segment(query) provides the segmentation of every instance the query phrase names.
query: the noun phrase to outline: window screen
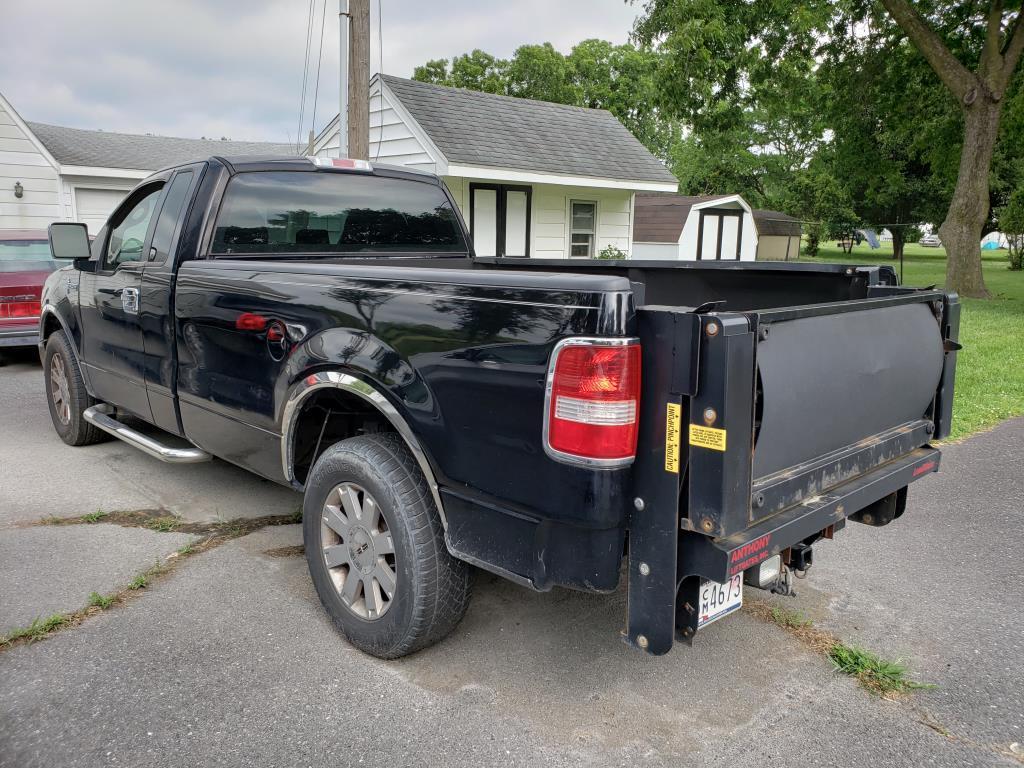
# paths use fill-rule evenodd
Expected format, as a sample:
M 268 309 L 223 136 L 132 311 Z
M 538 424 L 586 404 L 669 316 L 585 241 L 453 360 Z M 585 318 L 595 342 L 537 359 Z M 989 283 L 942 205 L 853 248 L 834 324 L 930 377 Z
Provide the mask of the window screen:
M 250 172 L 237 175 L 229 182 L 217 221 L 212 249 L 213 254 L 308 253 L 334 254 L 349 253 L 468 252 L 457 218 L 441 188 L 427 183 L 352 174 L 308 172 Z

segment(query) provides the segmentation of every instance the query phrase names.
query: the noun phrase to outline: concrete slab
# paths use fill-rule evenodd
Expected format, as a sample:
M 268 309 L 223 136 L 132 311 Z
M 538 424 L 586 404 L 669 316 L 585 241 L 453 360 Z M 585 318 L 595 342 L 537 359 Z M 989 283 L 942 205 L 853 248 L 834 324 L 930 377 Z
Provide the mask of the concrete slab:
M 125 587 L 135 576 L 195 538 L 190 535 L 162 533 L 102 524 L 57 526 L 10 529 L 0 532 L 0 634 L 29 624 L 38 617 L 45 618 L 57 612 L 71 612 L 84 607 L 92 591 L 106 594 Z
M 906 514 L 885 528 L 874 528 L 852 523 L 831 542 L 816 547 L 815 563 L 807 580 L 796 583 L 801 594 L 780 604 L 805 613 L 846 640 L 908 663 L 918 679 L 938 685 L 934 690 L 917 692 L 914 697 L 943 727 L 1000 750 L 1013 743 L 1024 744 L 1024 625 L 1020 619 L 1024 598 L 1024 479 L 1020 468 L 1024 450 L 1024 419 L 1015 419 L 961 443 L 943 447 L 942 471 L 912 485 Z
M 219 765 L 558 766 L 665 765 L 760 766 L 793 761 L 808 765 L 995 765 L 1000 757 L 944 738 L 918 721 L 910 709 L 872 698 L 777 630 L 742 614 L 709 630 L 694 651 L 680 649 L 657 660 L 630 651 L 615 637 L 625 595 L 598 597 L 566 592 L 538 595 L 486 575 L 476 580 L 476 596 L 465 622 L 441 645 L 400 662 L 383 662 L 354 651 L 334 631 L 312 591 L 302 558 L 270 557 L 266 551 L 297 543 L 298 526 L 265 530 L 198 557 L 139 600 L 42 643 L 1 653 L 0 765 Z
M 0 496 L 0 526 L 35 520 L 48 516 L 75 516 L 101 510 L 110 511 L 164 508 L 189 520 L 202 521 L 292 513 L 301 503 L 300 495 L 218 459 L 206 464 L 174 466 L 160 462 L 117 440 L 75 449 L 62 443 L 52 428 L 43 388 L 43 374 L 38 362 L 21 355 L 0 370 Z

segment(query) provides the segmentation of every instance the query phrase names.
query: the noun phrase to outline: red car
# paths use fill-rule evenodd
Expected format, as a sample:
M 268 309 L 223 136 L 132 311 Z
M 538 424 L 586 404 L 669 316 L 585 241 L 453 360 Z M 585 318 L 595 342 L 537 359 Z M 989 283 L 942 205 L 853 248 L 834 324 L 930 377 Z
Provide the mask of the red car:
M 52 257 L 46 230 L 13 230 L 0 230 L 0 351 L 14 347 L 35 347 L 38 341 L 41 289 L 46 278 L 51 272 L 71 262 L 56 260 Z

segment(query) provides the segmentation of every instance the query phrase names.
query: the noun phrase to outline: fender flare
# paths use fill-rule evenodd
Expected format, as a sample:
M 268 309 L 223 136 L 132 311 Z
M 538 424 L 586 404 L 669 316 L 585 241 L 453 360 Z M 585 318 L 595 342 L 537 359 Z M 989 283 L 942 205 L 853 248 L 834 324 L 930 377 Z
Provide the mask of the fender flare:
M 281 437 L 282 469 L 286 482 L 300 490 L 305 486 L 295 480 L 293 469 L 294 438 L 293 430 L 302 405 L 310 395 L 321 390 L 331 388 L 355 395 L 370 404 L 385 417 L 408 446 L 426 479 L 444 527 L 447 531 L 447 522 L 436 477 L 423 448 L 409 424 L 384 394 L 367 382 L 352 375 L 336 371 L 322 371 L 305 376 L 291 391 L 283 407 Z
M 87 386 L 88 384 L 86 373 L 81 364 L 77 347 L 73 335 L 68 331 L 68 327 L 63 318 L 56 308 L 51 304 L 47 304 L 41 310 L 39 322 L 39 338 L 38 347 L 41 361 L 45 353 L 45 348 L 48 336 L 44 336 L 44 330 L 48 317 L 52 315 L 55 319 L 60 330 L 64 333 L 68 340 L 75 362 L 86 381 Z

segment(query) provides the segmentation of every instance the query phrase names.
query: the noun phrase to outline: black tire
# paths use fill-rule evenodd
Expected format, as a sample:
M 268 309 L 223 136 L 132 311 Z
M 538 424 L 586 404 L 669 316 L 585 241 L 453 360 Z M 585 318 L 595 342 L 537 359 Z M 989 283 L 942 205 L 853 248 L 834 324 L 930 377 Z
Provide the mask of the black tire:
M 89 395 L 69 341 L 63 331 L 55 331 L 47 340 L 43 360 L 43 370 L 45 381 L 45 393 L 54 429 L 64 442 L 73 446 L 83 446 L 107 440 L 107 434 L 85 420 L 82 415 L 85 410 L 98 402 Z M 58 413 L 58 405 L 53 394 L 56 370 L 63 370 L 66 386 L 67 408 Z M 55 357 L 60 363 L 54 362 Z
M 392 659 L 408 655 L 440 641 L 452 631 L 464 615 L 470 596 L 470 566 L 452 557 L 445 546 L 441 521 L 425 478 L 404 441 L 396 434 L 379 433 L 351 438 L 331 446 L 321 455 L 310 472 L 304 498 L 303 530 L 306 556 L 313 583 L 325 608 L 340 632 L 358 649 L 380 658 Z M 357 598 L 350 605 L 341 597 L 353 568 L 374 569 L 382 562 L 395 577 L 393 595 L 377 618 L 359 615 Z M 340 499 L 338 488 L 362 489 L 358 496 L 364 505 L 368 493 L 384 522 L 370 534 L 353 523 L 347 540 L 326 524 L 328 498 Z M 366 583 L 377 571 L 362 570 L 355 583 L 366 609 Z M 337 547 L 332 553 L 350 561 L 329 569 L 324 547 Z M 378 541 L 390 534 L 389 545 L 373 547 L 367 555 L 365 541 Z M 390 547 L 391 553 L 379 554 Z

